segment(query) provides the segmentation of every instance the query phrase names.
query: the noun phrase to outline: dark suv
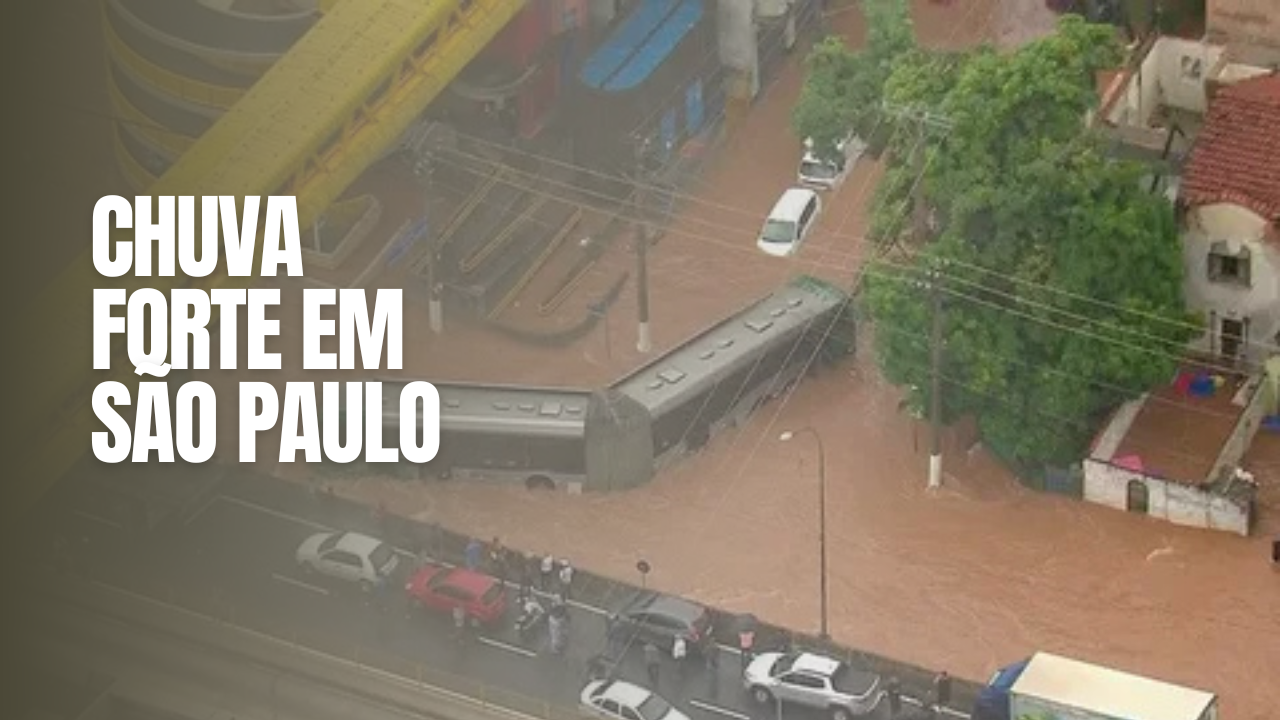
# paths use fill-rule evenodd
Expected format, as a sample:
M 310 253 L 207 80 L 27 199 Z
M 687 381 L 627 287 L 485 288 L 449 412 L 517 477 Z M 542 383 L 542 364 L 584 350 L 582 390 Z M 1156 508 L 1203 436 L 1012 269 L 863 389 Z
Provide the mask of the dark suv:
M 608 617 L 610 642 L 621 642 L 630 645 L 640 645 L 649 642 L 668 652 L 672 649 L 676 636 L 684 636 L 690 653 L 697 652 L 709 638 L 712 628 L 712 617 L 707 608 L 687 600 L 651 592 L 642 592 L 634 597 L 619 610 Z

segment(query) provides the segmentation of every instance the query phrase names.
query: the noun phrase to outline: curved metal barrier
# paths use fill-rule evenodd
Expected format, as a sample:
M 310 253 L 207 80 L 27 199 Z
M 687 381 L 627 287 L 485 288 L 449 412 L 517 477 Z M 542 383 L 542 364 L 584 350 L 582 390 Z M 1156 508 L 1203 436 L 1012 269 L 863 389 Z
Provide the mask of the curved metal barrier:
M 224 71 L 209 65 L 192 56 L 165 46 L 118 18 L 109 5 L 103 5 L 102 22 L 108 53 L 117 62 L 158 90 L 185 101 L 223 110 L 230 109 L 243 95 L 252 83 L 251 78 Z
M 269 65 L 282 56 L 315 24 L 317 15 L 310 11 L 288 16 L 261 16 L 217 10 L 191 0 L 106 0 L 120 17 L 153 39 L 224 67 L 250 73 Z

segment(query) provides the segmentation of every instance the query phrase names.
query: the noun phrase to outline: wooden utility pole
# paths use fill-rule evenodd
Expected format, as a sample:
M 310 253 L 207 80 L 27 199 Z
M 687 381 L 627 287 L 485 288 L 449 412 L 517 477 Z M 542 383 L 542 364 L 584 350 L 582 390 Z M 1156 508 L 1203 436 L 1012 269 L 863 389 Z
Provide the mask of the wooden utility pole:
M 932 263 L 927 270 L 926 290 L 929 294 L 932 318 L 930 343 L 931 369 L 930 414 L 931 433 L 928 484 L 929 489 L 939 488 L 942 483 L 942 412 L 944 348 L 945 342 L 944 308 L 942 284 L 946 261 Z M 930 210 L 924 188 L 924 178 L 928 164 L 926 160 L 928 131 L 930 126 L 947 132 L 953 126 L 949 119 L 937 116 L 925 109 L 914 107 L 903 108 L 886 105 L 884 111 L 899 119 L 914 124 L 916 140 L 912 158 L 914 177 L 912 189 L 912 233 L 915 246 L 920 248 L 930 237 Z
M 929 288 L 931 299 L 932 324 L 931 335 L 931 406 L 930 411 L 931 433 L 928 485 L 929 489 L 938 489 L 942 483 L 942 396 L 943 390 L 942 373 L 944 337 L 944 323 L 941 284 L 941 273 L 936 267 L 929 270 Z

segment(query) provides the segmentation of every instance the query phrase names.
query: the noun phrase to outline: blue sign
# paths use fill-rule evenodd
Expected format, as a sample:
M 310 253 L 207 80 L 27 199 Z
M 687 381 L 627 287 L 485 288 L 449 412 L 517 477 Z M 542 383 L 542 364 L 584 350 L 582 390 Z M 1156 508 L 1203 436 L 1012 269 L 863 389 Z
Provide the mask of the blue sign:
M 394 241 L 387 258 L 387 267 L 393 267 L 399 263 L 416 243 L 428 234 L 429 228 L 427 217 L 423 217 L 413 224 L 404 229 Z

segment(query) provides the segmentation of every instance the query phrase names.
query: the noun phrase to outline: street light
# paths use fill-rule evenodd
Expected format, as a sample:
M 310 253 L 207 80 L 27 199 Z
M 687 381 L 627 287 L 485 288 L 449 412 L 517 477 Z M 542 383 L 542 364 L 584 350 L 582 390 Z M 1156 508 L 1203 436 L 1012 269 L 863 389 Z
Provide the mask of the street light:
M 826 530 L 826 512 L 825 451 L 821 435 L 811 427 L 804 427 L 799 430 L 783 432 L 779 437 L 780 442 L 788 442 L 801 434 L 808 433 L 816 440 L 818 451 L 818 470 L 820 490 L 819 498 L 820 590 L 820 639 L 829 640 L 828 623 L 828 592 Z

